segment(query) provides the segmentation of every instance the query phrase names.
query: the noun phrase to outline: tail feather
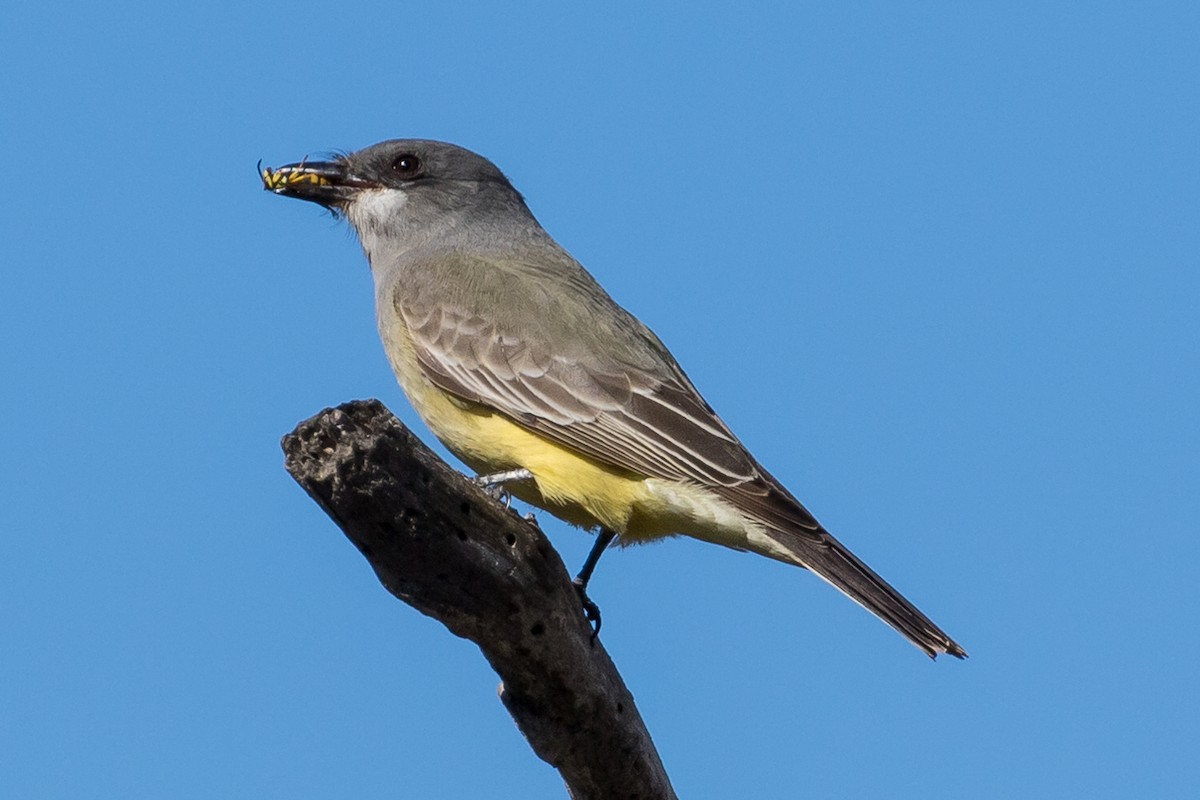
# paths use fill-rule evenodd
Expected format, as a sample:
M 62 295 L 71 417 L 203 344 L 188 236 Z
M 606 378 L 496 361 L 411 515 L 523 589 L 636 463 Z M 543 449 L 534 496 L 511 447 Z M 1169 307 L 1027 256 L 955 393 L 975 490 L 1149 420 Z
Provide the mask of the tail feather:
M 806 567 L 898 631 L 933 659 L 942 652 L 961 659 L 967 657 L 966 651 L 903 596 L 824 529 L 795 531 L 773 527 L 765 531 L 765 537 L 771 541 L 759 552 L 773 558 Z

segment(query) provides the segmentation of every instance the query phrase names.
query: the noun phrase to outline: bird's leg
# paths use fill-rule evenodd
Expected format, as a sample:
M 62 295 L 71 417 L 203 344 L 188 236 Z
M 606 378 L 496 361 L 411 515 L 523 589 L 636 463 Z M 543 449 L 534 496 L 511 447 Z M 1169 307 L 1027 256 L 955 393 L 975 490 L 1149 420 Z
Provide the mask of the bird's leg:
M 533 474 L 527 469 L 519 468 L 506 471 L 476 476 L 473 481 L 483 487 L 488 494 L 498 501 L 504 502 L 506 508 L 509 507 L 511 498 L 505 487 L 506 483 L 533 479 Z
M 532 479 L 533 475 L 528 469 L 521 468 L 505 471 L 480 475 L 474 478 L 475 482 L 484 486 L 497 485 L 501 485 L 506 483 Z
M 588 597 L 586 589 L 596 566 L 602 554 L 617 536 L 615 532 L 606 528 L 601 528 L 593 545 L 580 571 L 574 579 L 573 584 L 579 596 L 587 620 L 594 624 L 592 639 L 593 643 L 599 633 L 602 621 L 599 607 Z

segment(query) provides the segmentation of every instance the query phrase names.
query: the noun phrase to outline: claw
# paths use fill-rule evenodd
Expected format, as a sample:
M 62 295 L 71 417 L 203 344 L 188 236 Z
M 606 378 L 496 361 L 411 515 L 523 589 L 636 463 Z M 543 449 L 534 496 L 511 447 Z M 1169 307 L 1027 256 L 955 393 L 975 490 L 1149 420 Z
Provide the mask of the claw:
M 525 469 L 515 469 L 502 472 L 479 475 L 472 479 L 475 483 L 483 487 L 489 495 L 498 501 L 504 503 L 506 510 L 511 508 L 511 495 L 505 488 L 506 483 L 533 479 L 532 473 Z
M 590 641 L 593 646 L 600 631 L 602 623 L 600 608 L 587 596 L 585 583 L 581 579 L 577 577 L 572 582 L 581 603 L 586 619 L 593 628 Z
M 503 503 L 507 511 L 511 506 L 511 493 L 501 484 L 483 484 L 484 492 L 497 501 Z

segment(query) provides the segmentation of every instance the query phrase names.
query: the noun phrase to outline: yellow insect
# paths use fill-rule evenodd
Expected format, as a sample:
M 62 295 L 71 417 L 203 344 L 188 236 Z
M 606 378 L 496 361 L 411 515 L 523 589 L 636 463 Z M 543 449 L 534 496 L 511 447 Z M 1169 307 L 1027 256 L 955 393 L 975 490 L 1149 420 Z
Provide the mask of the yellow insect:
M 304 170 L 306 159 L 294 166 L 285 167 L 278 169 L 262 168 L 261 159 L 256 166 L 264 186 L 268 190 L 276 192 L 289 188 L 293 188 L 305 183 L 317 186 L 326 185 L 330 182 L 320 175 Z

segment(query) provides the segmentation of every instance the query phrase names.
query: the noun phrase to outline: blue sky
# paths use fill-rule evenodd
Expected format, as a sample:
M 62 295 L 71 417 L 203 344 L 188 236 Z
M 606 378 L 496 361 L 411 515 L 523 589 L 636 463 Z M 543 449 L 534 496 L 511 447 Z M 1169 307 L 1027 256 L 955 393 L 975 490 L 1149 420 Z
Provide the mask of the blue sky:
M 353 236 L 317 208 L 263 193 L 253 167 L 402 136 L 448 139 L 488 155 L 508 173 L 548 230 L 668 343 L 702 391 L 750 447 L 835 533 L 966 646 L 971 660 L 933 662 L 810 574 L 684 539 L 607 555 L 592 586 L 605 614 L 604 640 L 636 697 L 681 797 L 1193 797 L 1197 789 L 1200 406 L 1200 15 L 1195 4 L 739 4 L 225 3 L 188 6 L 9 4 L 0 34 L 5 189 L 0 196 L 0 400 L 7 457 L 0 465 L 0 790 L 15 798 L 565 797 L 556 772 L 533 757 L 495 696 L 496 678 L 474 648 L 387 595 L 356 551 L 283 471 L 278 438 L 324 406 L 375 395 L 428 439 L 394 382 L 375 336 L 370 276 Z M 568 565 L 581 564 L 589 538 L 542 518 Z

